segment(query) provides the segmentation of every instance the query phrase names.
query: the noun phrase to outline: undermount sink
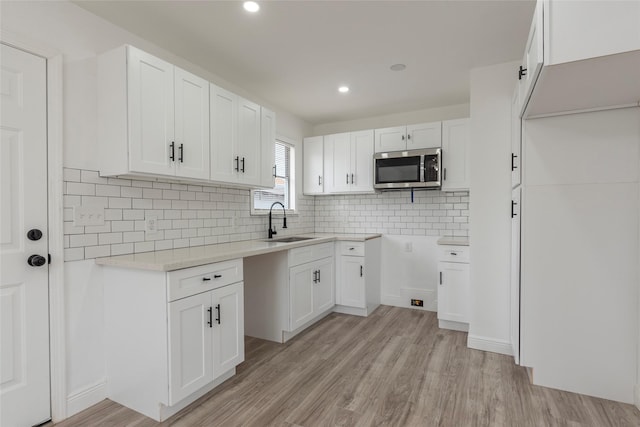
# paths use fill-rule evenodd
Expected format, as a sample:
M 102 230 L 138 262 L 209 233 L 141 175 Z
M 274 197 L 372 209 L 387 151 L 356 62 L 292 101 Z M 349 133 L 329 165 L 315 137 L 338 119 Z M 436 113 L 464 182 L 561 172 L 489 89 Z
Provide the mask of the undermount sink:
M 266 242 L 285 243 L 290 243 L 307 240 L 314 239 L 313 237 L 312 237 L 290 236 L 289 237 L 285 237 L 273 239 L 267 239 L 263 240 Z

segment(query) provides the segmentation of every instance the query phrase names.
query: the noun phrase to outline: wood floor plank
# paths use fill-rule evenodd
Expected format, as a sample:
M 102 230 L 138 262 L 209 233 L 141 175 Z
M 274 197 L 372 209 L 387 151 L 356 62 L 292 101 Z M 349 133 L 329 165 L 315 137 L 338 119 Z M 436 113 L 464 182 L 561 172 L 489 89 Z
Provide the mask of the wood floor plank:
M 381 306 L 367 318 L 334 313 L 285 344 L 278 344 L 249 337 L 245 339 L 245 362 L 238 366 L 237 375 L 163 423 L 157 423 L 129 409 L 107 400 L 57 425 L 61 427 L 89 426 L 140 427 L 284 426 L 289 427 L 343 426 L 431 426 L 464 427 L 468 426 L 527 427 L 563 426 L 596 427 L 640 426 L 640 412 L 634 406 L 531 385 L 524 368 L 514 365 L 512 357 L 468 349 L 466 343 L 467 333 L 439 329 L 435 313 L 385 306 Z

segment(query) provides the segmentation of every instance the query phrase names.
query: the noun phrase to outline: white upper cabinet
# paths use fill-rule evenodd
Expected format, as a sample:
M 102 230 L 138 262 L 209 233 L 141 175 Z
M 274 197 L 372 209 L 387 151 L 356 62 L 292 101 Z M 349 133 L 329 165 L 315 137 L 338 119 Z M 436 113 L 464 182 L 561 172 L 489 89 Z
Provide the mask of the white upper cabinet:
M 469 186 L 470 142 L 469 128 L 470 122 L 466 117 L 465 119 L 451 120 L 442 122 L 442 164 L 443 170 L 442 191 L 449 191 L 468 190 Z
M 640 80 L 638 76 L 640 63 L 640 1 L 578 1 L 538 0 L 526 46 L 521 70 L 513 70 L 519 78 L 521 111 L 524 118 L 530 118 L 577 111 L 636 105 L 640 96 Z
M 206 81 L 171 64 L 130 46 L 123 46 L 100 56 L 98 62 L 98 135 L 100 146 L 100 173 L 105 176 L 149 174 L 208 180 L 209 170 L 209 95 Z
M 303 192 L 307 195 L 323 194 L 324 190 L 324 149 L 323 136 L 304 138 L 303 149 Z
M 246 185 L 252 187 L 273 187 L 273 179 L 265 179 L 266 173 L 273 173 L 273 159 L 275 147 L 275 138 L 270 138 L 275 132 L 275 115 L 271 112 L 267 112 L 268 123 L 262 129 L 262 111 L 261 106 L 210 83 L 211 113 L 211 125 L 210 134 L 211 152 L 211 180 L 221 182 Z M 263 151 L 268 158 L 261 158 Z M 263 136 L 269 139 L 263 141 Z
M 262 162 L 260 170 L 261 175 L 260 180 L 260 186 L 268 188 L 273 188 L 275 185 L 275 148 L 276 132 L 275 128 L 276 124 L 275 120 L 276 116 L 274 112 L 262 106 L 261 111 L 261 158 Z
M 324 137 L 324 168 L 326 180 L 324 184 L 324 193 L 373 192 L 373 130 L 329 135 Z
M 375 130 L 375 153 L 417 149 L 434 148 L 439 148 L 441 145 L 441 122 L 429 123 L 396 127 L 384 128 Z

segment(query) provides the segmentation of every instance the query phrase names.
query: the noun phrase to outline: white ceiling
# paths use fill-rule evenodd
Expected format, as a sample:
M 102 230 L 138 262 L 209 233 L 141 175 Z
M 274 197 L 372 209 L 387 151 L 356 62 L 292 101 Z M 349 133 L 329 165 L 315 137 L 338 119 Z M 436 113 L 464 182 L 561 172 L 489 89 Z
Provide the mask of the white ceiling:
M 523 54 L 535 0 L 479 1 L 262 1 L 258 14 L 249 14 L 243 10 L 241 1 L 75 1 L 78 5 L 208 70 L 312 124 L 320 124 L 469 102 L 469 72 L 471 68 L 519 59 Z M 395 72 L 388 69 L 394 63 L 405 63 L 406 71 Z M 347 94 L 338 94 L 337 86 L 347 83 L 352 90 Z

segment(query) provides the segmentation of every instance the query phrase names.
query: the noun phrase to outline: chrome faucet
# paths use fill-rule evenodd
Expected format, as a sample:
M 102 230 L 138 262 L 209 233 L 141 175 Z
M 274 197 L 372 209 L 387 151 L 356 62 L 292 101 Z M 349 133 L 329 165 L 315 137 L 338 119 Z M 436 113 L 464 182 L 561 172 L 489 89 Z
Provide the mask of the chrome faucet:
M 285 229 L 287 228 L 286 219 L 286 210 L 284 206 L 281 202 L 276 201 L 271 205 L 269 213 L 268 237 L 270 240 L 273 236 L 273 235 L 277 234 L 275 227 L 272 227 L 272 210 L 275 205 L 278 204 L 282 207 L 284 216 L 283 223 L 283 228 Z

